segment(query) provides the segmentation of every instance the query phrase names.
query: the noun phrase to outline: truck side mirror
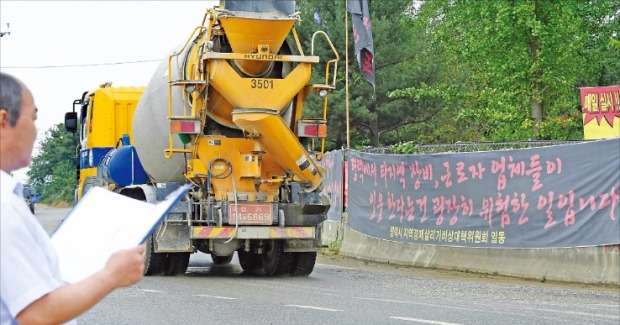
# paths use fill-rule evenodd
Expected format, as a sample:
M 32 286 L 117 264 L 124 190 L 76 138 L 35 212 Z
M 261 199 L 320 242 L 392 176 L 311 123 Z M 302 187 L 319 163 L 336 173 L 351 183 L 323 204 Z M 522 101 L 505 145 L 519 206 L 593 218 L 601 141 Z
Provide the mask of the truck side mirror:
M 65 125 L 65 129 L 69 132 L 75 133 L 77 129 L 77 125 L 78 117 L 76 112 L 67 112 L 65 115 L 65 119 L 64 123 Z

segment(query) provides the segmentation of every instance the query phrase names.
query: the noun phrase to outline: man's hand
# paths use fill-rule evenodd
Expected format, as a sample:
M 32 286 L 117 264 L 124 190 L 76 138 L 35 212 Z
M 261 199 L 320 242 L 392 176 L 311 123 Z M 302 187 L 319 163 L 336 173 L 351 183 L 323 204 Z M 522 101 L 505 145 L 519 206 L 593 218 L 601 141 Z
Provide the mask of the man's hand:
M 78 316 L 93 306 L 115 288 L 128 286 L 137 282 L 143 277 L 145 244 L 129 249 L 121 250 L 113 254 L 108 260 L 104 268 L 91 276 L 77 283 L 64 285 L 39 298 L 23 309 L 16 317 L 20 324 L 55 324 L 65 322 Z
M 106 273 L 111 277 L 113 287 L 126 287 L 139 281 L 143 277 L 144 267 L 144 261 L 145 245 L 141 245 L 130 249 L 121 250 L 113 254 L 108 260 L 103 270 Z

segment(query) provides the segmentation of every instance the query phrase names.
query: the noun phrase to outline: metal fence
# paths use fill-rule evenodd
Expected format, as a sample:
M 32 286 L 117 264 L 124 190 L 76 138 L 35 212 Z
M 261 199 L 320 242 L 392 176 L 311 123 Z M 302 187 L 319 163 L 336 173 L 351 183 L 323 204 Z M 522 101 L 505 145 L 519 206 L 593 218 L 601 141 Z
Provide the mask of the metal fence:
M 452 153 L 465 152 L 496 151 L 501 150 L 519 149 L 572 144 L 586 142 L 587 140 L 558 141 L 556 140 L 537 140 L 535 141 L 494 142 L 458 142 L 451 144 L 421 144 L 413 145 L 412 154 Z M 368 153 L 381 154 L 399 154 L 391 147 L 369 147 L 367 148 L 360 148 L 356 150 Z

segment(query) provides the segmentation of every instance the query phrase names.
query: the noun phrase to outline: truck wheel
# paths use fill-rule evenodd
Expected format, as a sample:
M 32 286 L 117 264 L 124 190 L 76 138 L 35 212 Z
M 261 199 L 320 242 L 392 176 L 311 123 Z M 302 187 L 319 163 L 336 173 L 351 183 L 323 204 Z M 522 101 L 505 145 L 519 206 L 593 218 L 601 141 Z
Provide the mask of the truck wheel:
M 166 259 L 164 270 L 164 275 L 172 276 L 177 275 L 185 274 L 189 265 L 190 253 L 169 253 Z
M 265 275 L 269 276 L 278 275 L 287 275 L 290 273 L 292 264 L 292 254 L 284 252 L 284 246 L 282 241 L 278 240 L 267 241 L 265 249 L 261 257 L 261 262 L 263 270 Z
M 153 240 L 151 234 L 148 238 L 145 244 L 146 248 L 145 252 L 144 271 L 144 275 L 159 275 L 163 273 L 164 268 L 166 260 L 166 253 L 155 253 Z
M 260 255 L 252 252 L 247 252 L 242 249 L 237 251 L 240 265 L 244 272 L 251 275 L 255 275 L 259 273 L 260 267 Z
M 210 254 L 212 259 L 214 264 L 219 265 L 227 264 L 231 262 L 233 258 L 233 254 L 231 254 L 227 256 L 219 256 L 212 253 Z
M 311 274 L 313 270 L 316 260 L 317 252 L 298 252 L 293 254 L 293 259 L 292 266 L 290 274 L 293 276 L 307 276 Z

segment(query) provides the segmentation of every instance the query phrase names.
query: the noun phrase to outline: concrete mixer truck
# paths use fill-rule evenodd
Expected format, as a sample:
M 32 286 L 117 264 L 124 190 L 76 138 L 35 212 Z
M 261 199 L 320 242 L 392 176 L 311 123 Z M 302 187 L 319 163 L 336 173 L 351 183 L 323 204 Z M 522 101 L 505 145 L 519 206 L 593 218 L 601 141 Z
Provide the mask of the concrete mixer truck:
M 147 243 L 146 274 L 181 274 L 187 270 L 190 254 L 198 251 L 210 254 L 215 264 L 229 263 L 236 251 L 242 269 L 249 274 L 306 276 L 313 271 L 319 246 L 320 229 L 329 208 L 329 199 L 321 194 L 324 171 L 317 163 L 322 158 L 327 127 L 328 96 L 335 87 L 338 55 L 327 34 L 319 30 L 312 35 L 309 54 L 304 53 L 294 26 L 300 19 L 293 1 L 250 1 L 221 1 L 219 6 L 207 10 L 201 25 L 195 28 L 184 44 L 174 49 L 155 72 L 139 100 L 133 114 L 132 131 L 119 139 L 117 146 L 103 157 L 93 178 L 97 185 L 140 200 L 155 202 L 182 184 L 191 183 L 193 187 L 157 228 Z M 318 83 L 310 83 L 312 66 L 320 62 L 320 58 L 314 55 L 314 44 L 319 38 L 334 54 L 324 60 L 325 72 Z M 313 118 L 303 115 L 304 102 L 310 96 L 322 98 L 322 114 Z M 67 113 L 65 124 L 77 126 L 77 114 Z

